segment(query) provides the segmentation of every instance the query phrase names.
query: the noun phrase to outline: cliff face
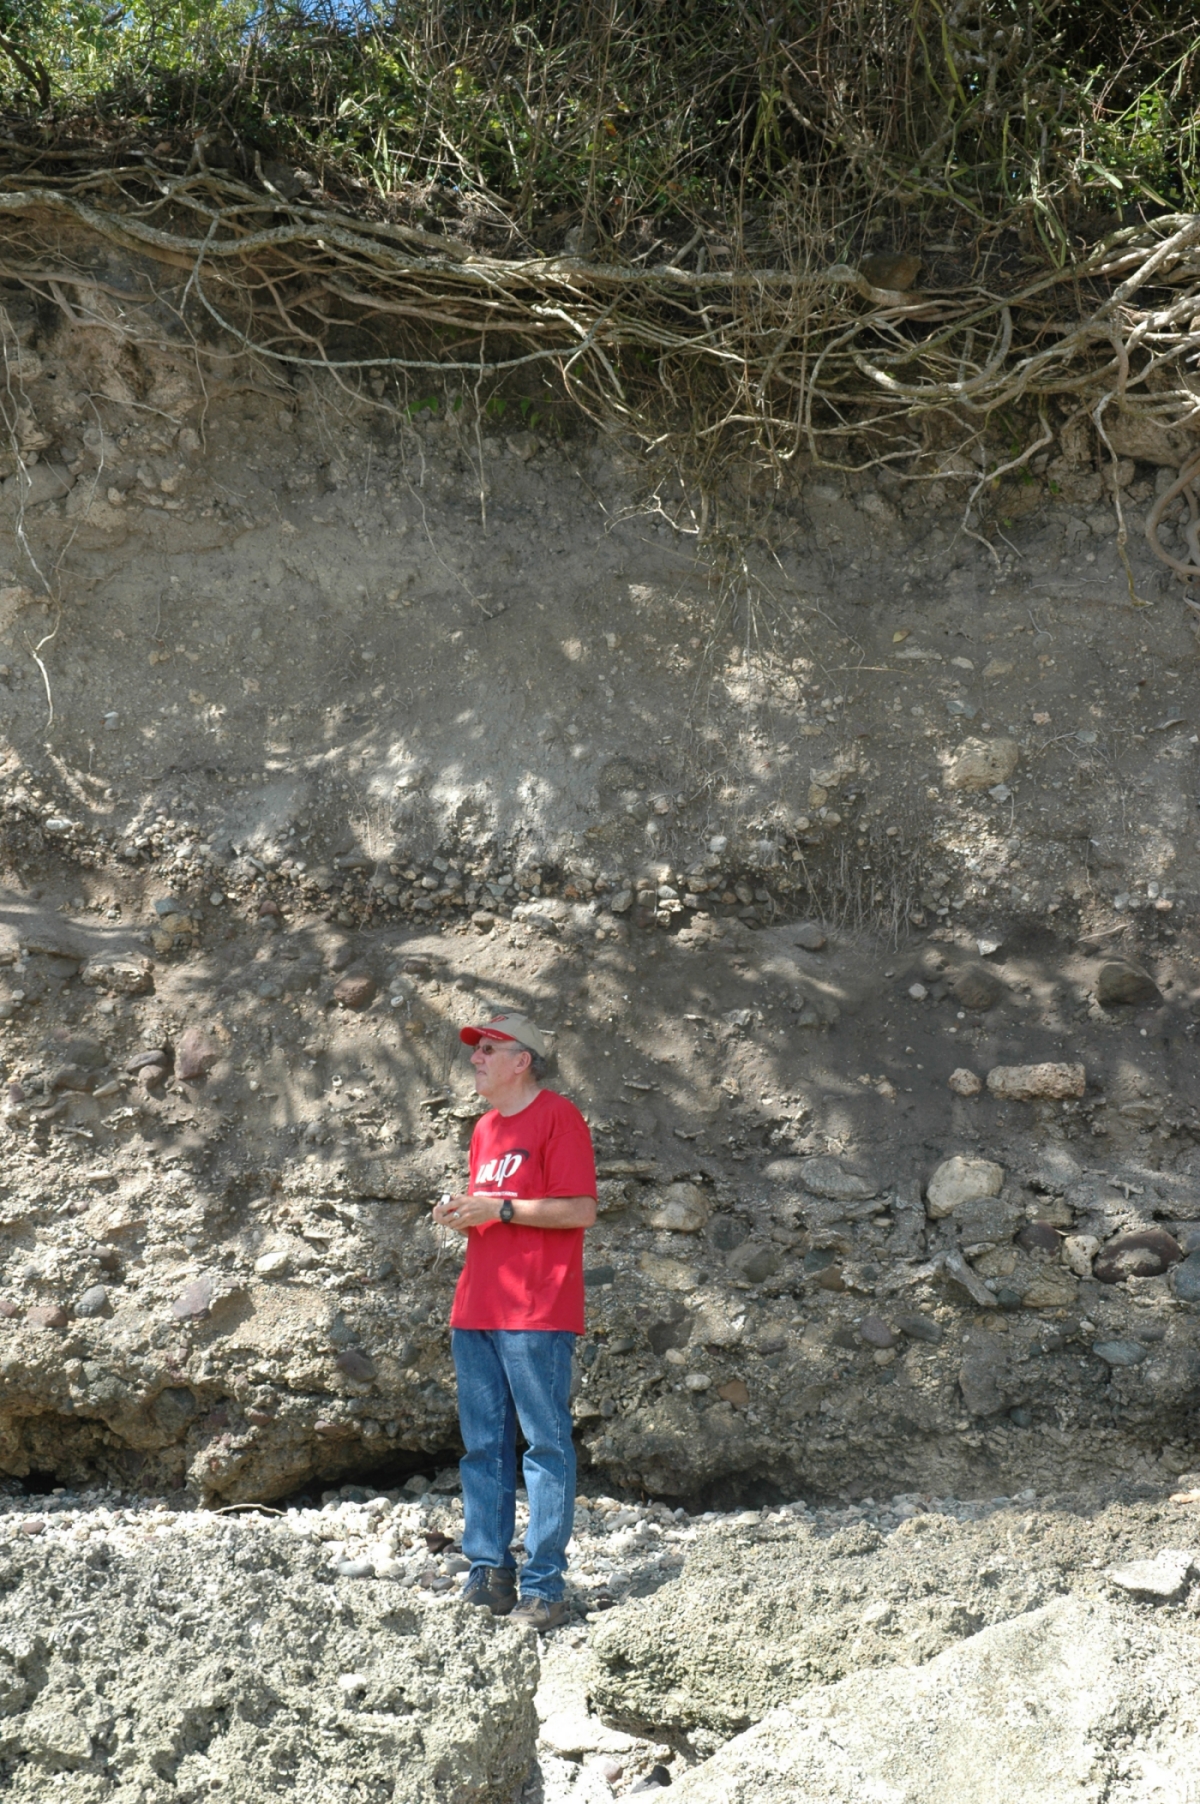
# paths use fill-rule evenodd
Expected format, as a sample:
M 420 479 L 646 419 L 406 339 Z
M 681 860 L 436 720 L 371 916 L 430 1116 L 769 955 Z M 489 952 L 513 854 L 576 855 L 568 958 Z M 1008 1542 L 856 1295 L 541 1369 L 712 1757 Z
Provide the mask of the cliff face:
M 485 1007 L 519 1004 L 557 1033 L 556 1082 L 589 1110 L 604 1174 L 577 1404 L 581 1450 L 606 1481 L 679 1498 L 744 1492 L 1049 1489 L 1115 1472 L 1159 1482 L 1194 1462 L 1196 1159 L 1189 1081 L 1195 997 L 1194 639 L 1184 613 L 1134 548 L 1135 582 L 1154 610 L 1131 609 L 1100 467 L 1077 434 L 1008 495 L 995 552 L 958 532 L 965 476 L 907 489 L 887 475 L 801 474 L 789 493 L 743 499 L 740 535 L 699 536 L 700 510 L 647 483 L 619 446 L 475 416 L 469 392 L 406 413 L 391 400 L 245 372 L 213 383 L 163 329 L 127 329 L 109 290 L 138 282 L 134 262 L 99 270 L 85 319 L 5 297 L 12 409 L 0 613 L 3 756 L 0 1053 L 8 1086 L 0 1243 L 0 1465 L 11 1476 L 89 1477 L 223 1501 L 278 1496 L 319 1476 L 408 1470 L 452 1454 L 456 1425 L 444 1326 L 457 1262 L 427 1222 L 429 1201 L 460 1174 L 475 1107 L 455 1028 Z M 1177 446 L 1137 441 L 1116 470 L 1130 522 L 1172 481 Z M 944 1210 L 928 1183 L 951 1158 L 988 1161 L 999 1175 Z M 1047 1064 L 1076 1073 L 984 1082 L 993 1069 Z

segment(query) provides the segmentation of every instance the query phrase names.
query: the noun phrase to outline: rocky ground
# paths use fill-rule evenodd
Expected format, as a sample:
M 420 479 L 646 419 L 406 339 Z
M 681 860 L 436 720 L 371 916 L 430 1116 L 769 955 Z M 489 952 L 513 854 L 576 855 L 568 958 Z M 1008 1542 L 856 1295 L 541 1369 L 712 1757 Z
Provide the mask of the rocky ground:
M 1030 1800 L 1184 1798 L 1196 1757 L 1195 1689 L 1200 1581 L 1196 1492 L 1153 1502 L 1115 1496 L 997 1497 L 979 1503 L 912 1495 L 833 1510 L 804 1504 L 701 1516 L 590 1492 L 579 1496 L 569 1622 L 543 1640 L 459 1603 L 461 1507 L 447 1471 L 384 1494 L 353 1486 L 277 1510 L 174 1510 L 161 1499 L 93 1491 L 6 1499 L 0 1509 L 0 1640 L 5 1708 L 0 1767 L 11 1796 L 126 1804 L 179 1804 L 220 1791 L 233 1798 L 394 1799 L 403 1804 L 586 1804 L 673 1787 L 681 1798 L 856 1798 L 882 1774 L 901 1801 L 1005 1795 Z
M 522 1007 L 554 1035 L 554 1078 L 589 1114 L 602 1177 L 574 1409 L 588 1511 L 576 1571 L 581 1610 L 630 1596 L 585 1646 L 556 1638 L 543 1749 L 543 1790 L 640 1782 L 663 1763 L 697 1799 L 780 1785 L 812 1793 L 838 1712 L 923 1711 L 984 1681 L 954 1663 L 1028 1631 L 1040 1687 L 1063 1647 L 1125 1644 L 1139 1674 L 1145 1611 L 1094 1574 L 1162 1543 L 1154 1513 L 1195 1467 L 1200 1336 L 1200 1124 L 1191 1085 L 1200 1006 L 1194 630 L 1136 532 L 1188 447 L 1114 419 L 1115 463 L 1076 426 L 985 503 L 986 546 L 960 530 L 972 473 L 950 459 L 935 483 L 799 468 L 786 492 L 747 479 L 699 505 L 543 398 L 479 415 L 472 396 L 341 390 L 260 373 L 205 388 L 152 301 L 110 322 L 102 288 L 86 331 L 6 291 L 0 328 L 21 402 L 0 494 L 0 1146 L 0 1467 L 45 1529 L 12 1542 L 10 1596 L 22 1620 L 44 1554 L 62 1599 L 112 1584 L 184 1592 L 175 1552 L 279 1545 L 280 1624 L 347 1590 L 351 1640 L 374 1609 L 407 1610 L 406 1647 L 467 1694 L 505 1693 L 500 1742 L 483 1744 L 465 1704 L 430 1799 L 505 1786 L 532 1750 L 525 1656 L 508 1632 L 422 1641 L 425 1609 L 456 1623 L 451 1570 L 420 1583 L 427 1504 L 400 1487 L 453 1465 L 457 1429 L 445 1323 L 461 1249 L 430 1226 L 431 1199 L 460 1179 L 477 1105 L 456 1030 L 494 1007 Z M 726 1536 L 774 1536 L 801 1614 L 825 1609 L 813 1553 L 868 1524 L 892 1550 L 913 1531 L 861 1502 L 893 1495 L 920 1522 L 932 1497 L 1025 1497 L 1041 1536 L 1098 1535 L 1077 1582 L 1050 1584 L 1012 1510 L 991 1512 L 1020 1553 L 983 1594 L 946 1554 L 927 1615 L 871 1618 L 854 1661 L 822 1632 L 740 1704 L 689 1701 L 687 1676 L 643 1672 L 633 1642 L 604 1666 L 609 1638 L 684 1634 L 653 1616 L 685 1557 L 719 1590 Z M 210 1788 L 192 1743 L 245 1749 L 217 1705 L 198 1705 L 152 1774 L 112 1750 L 144 1740 L 136 1687 L 95 1705 L 68 1751 L 11 1744 L 20 1786 L 59 1760 L 69 1786 Z M 284 1529 L 213 1529 L 216 1509 L 287 1501 L 340 1482 L 382 1487 L 380 1521 L 348 1524 L 338 1556 L 353 1565 L 390 1537 L 387 1576 L 354 1581 Z M 278 1709 L 278 1759 L 319 1798 L 327 1780 L 299 1677 Z M 1063 1797 L 1112 1797 L 1178 1759 L 1149 1728 L 1143 1775 L 1081 1716 L 1102 1764 Z M 845 1741 L 838 1796 L 911 1784 L 906 1768 Z M 360 1781 L 381 1796 L 410 1731 L 387 1703 Z M 781 1524 L 697 1527 L 697 1512 L 789 1505 Z M 133 1521 L 109 1525 L 54 1490 L 120 1492 Z M 1145 1503 L 1044 1505 L 1117 1485 Z M 901 1670 L 909 1634 L 931 1676 L 920 1694 Z M 1154 1620 L 1187 1637 L 1189 1589 Z M 161 1582 L 133 1544 L 163 1530 Z M 339 1643 L 321 1685 L 360 1670 Z M 18 1656 L 42 1686 L 54 1665 L 46 1649 Z M 118 1549 L 99 1578 L 76 1544 Z M 132 261 L 107 275 L 130 293 L 143 276 Z M 387 1696 L 416 1696 L 401 1660 Z M 1102 1720 L 1133 1724 L 1136 1691 Z M 1113 493 L 1131 534 L 1123 563 Z

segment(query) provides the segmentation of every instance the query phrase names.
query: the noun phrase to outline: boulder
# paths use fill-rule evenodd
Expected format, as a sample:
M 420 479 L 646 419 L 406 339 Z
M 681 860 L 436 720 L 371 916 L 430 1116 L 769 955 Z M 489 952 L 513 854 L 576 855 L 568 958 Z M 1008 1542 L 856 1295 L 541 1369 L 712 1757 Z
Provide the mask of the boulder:
M 930 1218 L 940 1219 L 950 1215 L 963 1204 L 982 1198 L 998 1196 L 1003 1186 L 1005 1168 L 991 1161 L 956 1154 L 937 1168 L 927 1188 L 927 1205 Z
M 1019 747 L 1013 739 L 998 738 L 985 741 L 969 737 L 962 744 L 948 766 L 945 775 L 945 786 L 952 791 L 982 791 L 1008 782 L 1015 773 L 1019 760 Z
M 893 1666 L 852 1674 L 833 1686 L 812 1685 L 681 1778 L 671 1795 L 680 1804 L 840 1804 L 871 1798 L 893 1804 L 1087 1804 L 1099 1797 L 1187 1796 L 1200 1758 L 1200 1730 L 1191 1701 L 1200 1682 L 1200 1647 L 1194 1637 L 1154 1618 L 1139 1620 L 1137 1606 L 1070 1597 L 985 1629 L 916 1669 Z
M 990 1093 L 1002 1100 L 1028 1101 L 1041 1099 L 1062 1100 L 1081 1097 L 1086 1093 L 1086 1074 L 1083 1064 L 1047 1062 L 1031 1065 L 993 1067 L 987 1074 L 987 1085 Z
M 335 1576 L 321 1551 L 277 1530 L 236 1531 L 236 1543 L 216 1524 L 209 1534 L 172 1538 L 87 1561 L 66 1545 L 9 1545 L 0 1611 L 0 1637 L 17 1664 L 8 1666 L 5 1724 L 5 1796 L 25 1804 L 62 1789 L 46 1772 L 75 1768 L 68 1785 L 79 1796 L 131 1799 L 162 1792 L 162 1751 L 171 1750 L 169 1792 L 178 1798 L 210 1796 L 221 1780 L 240 1796 L 251 1771 L 265 1776 L 252 1795 L 274 1794 L 279 1773 L 286 1793 L 298 1798 L 403 1798 L 406 1804 L 508 1804 L 528 1775 L 535 1754 L 538 1659 L 534 1637 L 469 1606 L 422 1607 L 390 1581 Z M 52 1596 L 61 1618 L 87 1621 L 87 1633 L 65 1640 L 48 1638 L 47 1601 Z M 117 1778 L 109 1761 L 120 1748 Z

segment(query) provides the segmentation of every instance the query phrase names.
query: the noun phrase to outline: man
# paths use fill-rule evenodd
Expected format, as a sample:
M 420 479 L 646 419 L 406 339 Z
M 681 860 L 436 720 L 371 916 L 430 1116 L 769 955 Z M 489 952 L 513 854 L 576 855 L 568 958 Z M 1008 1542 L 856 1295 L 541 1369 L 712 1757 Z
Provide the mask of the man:
M 463 1594 L 467 1601 L 545 1631 L 567 1619 L 563 1580 L 573 1525 L 576 1469 L 570 1408 L 571 1368 L 575 1339 L 584 1329 L 583 1239 L 596 1217 L 595 1163 L 590 1133 L 577 1107 L 541 1084 L 546 1074 L 546 1042 L 537 1027 L 517 1013 L 504 1013 L 459 1032 L 471 1051 L 477 1091 L 493 1106 L 478 1121 L 470 1144 L 470 1191 L 445 1198 L 434 1207 L 434 1220 L 466 1235 L 468 1248 L 450 1319 L 461 1432 L 466 1451 L 460 1465 L 465 1517 L 463 1552 L 472 1563 Z M 528 1445 L 522 1462 L 530 1511 L 519 1601 L 510 1544 L 515 1530 L 517 1424 Z

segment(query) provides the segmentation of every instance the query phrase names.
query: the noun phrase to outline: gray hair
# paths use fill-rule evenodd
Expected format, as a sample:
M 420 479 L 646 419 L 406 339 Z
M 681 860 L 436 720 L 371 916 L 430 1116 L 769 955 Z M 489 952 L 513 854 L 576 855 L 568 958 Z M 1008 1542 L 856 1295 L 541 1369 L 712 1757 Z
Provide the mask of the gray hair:
M 545 1080 L 548 1074 L 549 1065 L 547 1057 L 528 1048 L 524 1048 L 530 1053 L 530 1060 L 529 1071 L 534 1080 L 540 1084 Z

